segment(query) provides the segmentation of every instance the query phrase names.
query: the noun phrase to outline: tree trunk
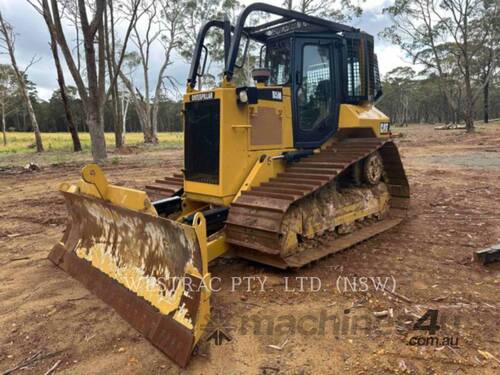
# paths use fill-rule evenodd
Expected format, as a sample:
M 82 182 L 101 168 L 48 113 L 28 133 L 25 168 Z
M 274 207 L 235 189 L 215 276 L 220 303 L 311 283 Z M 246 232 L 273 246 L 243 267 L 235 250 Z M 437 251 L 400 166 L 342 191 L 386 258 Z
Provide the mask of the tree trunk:
M 470 65 L 467 52 L 467 34 L 464 34 L 464 44 L 462 48 L 463 52 L 464 66 L 465 92 L 465 102 L 464 119 L 466 127 L 466 132 L 469 133 L 474 132 L 474 117 L 475 113 L 474 108 L 474 96 L 471 82 Z
M 94 19 L 98 23 L 89 25 L 86 16 L 85 5 L 82 0 L 79 0 L 80 15 L 82 20 L 85 20 L 82 25 L 84 38 L 84 47 L 87 71 L 88 89 L 88 95 L 86 109 L 86 118 L 91 140 L 91 149 L 94 162 L 101 163 L 107 159 L 107 152 L 104 131 L 103 111 L 104 103 L 102 102 L 104 86 L 104 76 L 103 67 L 104 62 L 102 20 L 103 10 L 100 14 L 99 19 Z M 96 57 L 96 51 L 94 46 L 96 33 L 95 29 L 99 31 L 97 41 L 99 60 Z M 99 65 L 97 67 L 97 61 L 99 61 Z M 102 5 L 102 2 L 97 3 Z
M 127 119 L 128 109 L 130 102 L 130 98 L 124 99 L 126 98 L 122 98 L 121 100 L 122 114 L 122 124 L 123 128 L 122 133 L 123 139 L 125 139 L 126 133 L 126 125 Z
M 472 100 L 472 92 L 470 92 L 471 95 L 469 96 L 469 92 L 466 93 L 467 96 L 465 100 L 465 109 L 463 114 L 467 133 L 471 133 L 474 132 L 474 104 Z
M 159 105 L 155 105 L 153 108 L 152 113 L 152 134 L 153 142 L 156 144 L 158 144 L 158 119 Z
M 115 75 L 115 69 L 116 65 L 115 60 L 115 36 L 114 23 L 113 2 L 110 0 L 108 3 L 109 8 L 110 26 L 108 26 L 108 13 L 107 8 L 105 8 L 104 15 L 104 25 L 106 49 L 106 55 L 108 66 L 108 70 L 111 76 Z M 113 121 L 115 137 L 115 148 L 121 148 L 124 144 L 124 139 L 122 119 L 122 113 L 121 102 L 119 101 L 118 82 L 116 80 L 110 88 L 112 108 L 113 110 Z
M 166 50 L 165 53 L 165 58 L 158 75 L 153 106 L 152 107 L 152 114 L 151 121 L 153 141 L 156 145 L 158 142 L 158 135 L 157 137 L 158 129 L 158 116 L 161 98 L 161 89 L 165 71 L 168 66 L 170 62 L 170 57 L 173 47 L 172 43 Z M 173 36 L 170 37 L 173 39 Z
M 483 90 L 484 106 L 484 123 L 488 123 L 489 121 L 489 80 L 484 86 Z
M 136 98 L 136 100 L 134 100 L 134 105 L 143 133 L 144 139 L 144 143 L 152 143 L 151 140 L 152 136 L 151 131 L 150 121 L 148 119 L 148 114 L 145 108 L 145 107 L 144 103 Z M 134 95 L 133 98 L 135 98 Z
M 122 122 L 123 118 L 121 108 L 118 97 L 118 92 L 116 88 L 113 88 L 111 94 L 112 103 L 113 107 L 114 119 L 115 141 L 115 147 L 120 148 L 124 146 L 125 140 L 123 129 L 123 124 Z
M 134 108 L 138 118 L 144 138 L 144 143 L 152 143 L 152 138 L 150 122 L 150 114 L 148 113 L 146 104 L 143 97 L 139 93 L 134 91 L 134 86 L 130 80 L 120 70 L 119 75 L 126 87 L 130 95 L 129 100 L 133 101 Z M 126 110 L 125 115 L 126 117 Z
M 43 144 L 42 142 L 40 130 L 38 124 L 34 110 L 25 85 L 23 81 L 23 84 L 24 88 L 22 89 L 24 92 L 23 94 L 24 100 L 26 104 L 28 113 L 33 130 L 35 137 L 36 148 L 37 152 L 43 152 L 44 150 Z
M 104 161 L 107 157 L 105 137 L 103 129 L 104 127 L 104 118 L 103 113 L 98 110 L 95 105 L 92 105 L 89 112 L 86 115 L 86 121 L 89 128 L 89 131 L 92 142 L 91 143 L 91 150 L 94 161 L 98 163 Z
M 50 45 L 56 68 L 57 74 L 57 78 L 59 86 L 67 123 L 68 131 L 70 132 L 73 144 L 73 148 L 74 152 L 78 152 L 82 151 L 81 143 L 79 137 L 78 132 L 76 128 L 72 113 L 70 108 L 68 98 L 66 92 L 65 79 L 60 62 L 57 43 L 53 30 L 50 23 L 47 24 L 51 38 Z
M 3 141 L 3 145 L 6 146 L 7 144 L 6 128 L 5 111 L 5 105 L 2 99 L 1 105 L 1 109 L 2 127 Z
M 85 43 L 87 62 L 87 69 L 89 77 L 89 93 L 88 102 L 86 110 L 86 118 L 91 140 L 91 148 L 93 159 L 97 164 L 107 159 L 107 152 L 104 132 L 103 107 L 100 102 L 99 90 L 97 84 L 97 73 L 95 63 L 95 53 L 92 40 Z
M 143 119 L 144 129 L 143 127 L 144 137 L 144 143 L 148 143 L 153 144 L 157 143 L 154 138 L 153 129 L 151 121 L 151 114 L 146 112 L 147 113 L 147 117 Z
M 473 116 L 472 118 L 470 114 L 468 114 L 464 116 L 465 124 L 467 133 L 473 133 L 475 129 L 474 126 L 474 121 Z
M 152 122 L 151 109 L 151 105 L 149 102 L 149 95 L 146 95 L 145 102 L 141 103 L 141 107 L 143 107 L 143 111 L 144 135 L 144 142 L 153 144 L 157 143 L 154 138 Z M 147 83 L 145 87 L 149 87 Z
M 145 123 L 144 132 L 144 142 L 149 143 L 156 144 L 153 132 L 152 116 L 151 109 L 150 97 L 148 92 L 149 88 L 149 79 L 146 79 L 145 86 L 146 94 L 144 100 L 144 111 L 146 115 L 144 125 Z M 148 68 L 144 68 L 145 76 L 147 76 Z
M 405 95 L 403 99 L 403 126 L 406 127 L 408 126 L 408 118 L 407 120 L 408 114 L 408 97 Z

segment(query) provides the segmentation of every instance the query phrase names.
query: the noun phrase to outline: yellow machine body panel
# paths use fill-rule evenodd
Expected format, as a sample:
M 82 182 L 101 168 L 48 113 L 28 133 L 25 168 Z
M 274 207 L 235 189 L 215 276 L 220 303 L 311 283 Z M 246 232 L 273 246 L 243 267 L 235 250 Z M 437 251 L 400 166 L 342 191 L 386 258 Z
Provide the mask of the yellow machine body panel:
M 338 129 L 368 129 L 372 130 L 374 135 L 381 138 L 389 137 L 389 118 L 372 104 L 366 104 L 361 105 L 343 104 L 340 105 L 339 121 Z M 382 132 L 383 124 L 386 124 L 385 132 Z
M 291 91 L 289 87 L 261 86 L 257 88 L 276 88 L 282 90 L 283 95 L 281 101 L 259 99 L 257 104 L 239 103 L 235 87 L 222 87 L 206 91 L 191 91 L 184 96 L 184 104 L 188 103 L 197 95 L 208 95 L 220 101 L 220 146 L 219 169 L 219 184 L 213 184 L 194 181 L 184 178 L 184 191 L 188 200 L 205 202 L 209 204 L 228 206 L 237 197 L 240 191 L 256 186 L 268 180 L 284 170 L 284 163 L 280 160 L 272 160 L 286 151 L 294 151 Z M 371 104 L 359 105 L 341 104 L 339 113 L 338 130 L 355 129 L 362 129 L 372 132 L 372 136 L 383 137 L 389 136 L 388 128 L 389 118 Z M 258 173 L 253 173 L 252 179 L 248 182 L 248 177 L 256 164 L 262 158 L 266 159 L 261 163 Z M 386 132 L 381 134 L 382 124 L 387 124 Z
M 231 88 L 219 88 L 205 92 L 197 92 L 193 95 L 213 92 L 214 98 L 220 100 L 220 133 L 219 184 L 202 183 L 185 179 L 184 186 L 186 198 L 218 205 L 229 205 L 233 200 L 242 187 L 248 175 L 258 160 L 265 154 L 266 159 L 248 188 L 257 185 L 283 171 L 283 163 L 278 160 L 272 160 L 272 157 L 281 155 L 283 151 L 293 151 L 293 137 L 290 92 L 290 88 L 283 88 L 283 101 L 259 100 L 258 104 L 252 105 L 238 104 L 235 88 Z M 184 96 L 184 103 L 190 102 L 193 92 Z M 268 135 L 270 126 L 274 127 L 273 138 Z M 271 119 L 274 123 L 268 123 Z

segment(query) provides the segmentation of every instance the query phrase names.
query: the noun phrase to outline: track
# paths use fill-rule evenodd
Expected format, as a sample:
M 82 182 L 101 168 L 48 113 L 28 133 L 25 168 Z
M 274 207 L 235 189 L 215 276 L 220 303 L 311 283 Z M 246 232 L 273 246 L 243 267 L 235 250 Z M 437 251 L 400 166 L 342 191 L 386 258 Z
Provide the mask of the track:
M 392 141 L 375 138 L 351 138 L 334 142 L 319 153 L 289 165 L 284 172 L 257 187 L 245 192 L 232 204 L 226 224 L 226 241 L 237 247 L 240 256 L 281 268 L 298 267 L 337 251 L 344 249 L 397 225 L 406 214 L 409 201 L 409 187 L 397 148 Z M 349 234 L 341 236 L 320 249 L 285 257 L 281 256 L 283 234 L 282 229 L 283 218 L 292 205 L 300 203 L 301 199 L 317 191 L 322 187 L 333 181 L 352 165 L 375 151 L 379 151 L 384 165 L 384 179 L 390 195 L 390 214 L 383 220 Z
M 177 194 L 183 187 L 183 181 L 184 177 L 182 173 L 175 173 L 171 176 L 161 179 L 157 179 L 154 184 L 146 185 L 145 189 L 149 196 L 153 200 L 158 200 L 163 198 L 167 198 Z

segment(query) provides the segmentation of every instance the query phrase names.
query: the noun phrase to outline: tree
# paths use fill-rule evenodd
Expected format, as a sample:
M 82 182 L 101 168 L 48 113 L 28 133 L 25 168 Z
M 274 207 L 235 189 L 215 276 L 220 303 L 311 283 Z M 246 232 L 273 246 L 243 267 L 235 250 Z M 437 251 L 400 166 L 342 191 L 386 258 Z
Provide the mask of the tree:
M 106 89 L 106 35 L 104 27 L 104 13 L 108 0 L 96 0 L 92 2 L 77 0 L 76 4 L 79 15 L 79 24 L 83 40 L 83 52 L 85 59 L 86 85 L 83 77 L 76 64 L 62 25 L 61 14 L 59 7 L 58 0 L 50 0 L 41 0 L 44 9 L 48 9 L 52 19 L 56 39 L 60 47 L 69 70 L 76 85 L 83 107 L 91 139 L 91 149 L 94 162 L 103 162 L 107 157 L 106 144 L 104 134 L 104 109 L 111 90 Z M 110 89 L 114 86 L 123 61 L 130 33 L 137 20 L 137 9 L 141 0 L 130 0 L 131 8 L 133 9 L 117 64 L 113 72 L 108 72 L 108 80 Z M 88 10 L 93 11 L 90 19 Z
M 342 0 L 338 1 L 334 0 L 296 0 L 298 1 L 290 0 L 284 0 L 282 4 L 288 9 L 298 11 L 307 14 L 329 19 L 342 20 L 350 19 L 361 16 L 362 12 L 362 9 L 359 1 L 356 5 L 352 0 Z
M 489 123 L 489 99 L 490 87 L 496 72 L 500 66 L 499 62 L 500 58 L 500 13 L 497 9 L 485 15 L 485 20 L 475 20 L 482 23 L 479 25 L 473 25 L 470 42 L 473 47 L 478 49 L 478 53 L 472 58 L 472 63 L 474 72 L 474 76 L 478 77 L 478 85 L 483 87 L 483 119 L 485 123 Z M 486 27 L 486 32 L 482 29 Z
M 117 44 L 115 28 L 115 24 L 119 21 L 115 17 L 115 3 L 120 8 L 127 6 L 120 1 L 108 0 L 108 6 L 107 11 L 105 8 L 105 32 L 106 36 L 105 40 L 106 44 L 106 57 L 108 65 L 108 69 L 111 75 L 120 74 L 117 70 L 117 63 L 116 59 L 120 57 L 116 55 Z M 125 143 L 125 126 L 124 121 L 125 121 L 123 113 L 124 109 L 120 96 L 118 80 L 115 80 L 110 88 L 113 114 L 113 119 L 115 138 L 115 146 L 118 148 L 122 147 Z M 133 15 L 135 9 L 131 9 Z M 132 4 L 133 7 L 136 4 Z
M 126 127 L 127 121 L 128 110 L 130 103 L 131 99 L 130 98 L 130 94 L 125 90 L 120 90 L 122 91 L 118 91 L 118 94 L 122 111 L 122 117 L 121 121 L 122 127 L 122 131 L 121 133 L 124 140 L 127 131 Z
M 29 116 L 31 124 L 35 136 L 36 152 L 43 152 L 44 150 L 40 132 L 38 124 L 26 84 L 25 77 L 26 70 L 34 63 L 33 59 L 23 73 L 19 68 L 15 55 L 15 37 L 12 26 L 4 20 L 1 10 L 0 12 L 0 42 L 2 43 L 2 47 L 7 50 L 17 81 L 18 86 Z
M 492 31 L 488 24 L 492 20 L 487 16 L 491 13 L 497 14 L 497 2 L 488 0 L 396 0 L 393 6 L 384 9 L 384 13 L 390 16 L 393 24 L 384 30 L 382 35 L 399 46 L 413 58 L 414 63 L 423 64 L 426 68 L 434 70 L 439 77 L 442 91 L 446 95 L 451 106 L 455 105 L 445 84 L 449 76 L 444 68 L 445 59 L 453 63 L 451 70 L 458 74 L 461 83 L 464 99 L 462 111 L 468 133 L 474 130 L 474 110 L 476 101 L 484 86 L 488 82 L 490 77 L 480 87 L 473 87 L 474 81 L 473 60 L 479 53 L 480 49 L 478 45 L 474 46 L 472 42 L 472 34 L 478 35 L 480 40 L 485 40 Z
M 243 8 L 241 4 L 238 0 L 188 0 L 186 3 L 185 19 L 181 26 L 182 43 L 179 47 L 179 51 L 181 55 L 186 61 L 190 62 L 196 45 L 196 41 L 199 29 L 205 21 L 212 19 L 223 19 L 224 15 L 228 16 L 232 24 L 234 24 L 238 15 Z M 212 65 L 219 66 L 220 74 L 219 78 L 222 78 L 222 69 L 220 67 L 224 60 L 224 50 L 223 33 L 219 30 L 213 30 L 207 34 L 205 42 L 208 51 L 207 64 L 204 76 L 197 79 L 198 89 L 202 89 L 204 85 L 212 87 L 215 86 L 217 77 L 211 73 Z
M 16 84 L 16 77 L 15 73 L 10 65 L 3 65 L 3 63 L 0 67 L 0 101 L 1 121 L 3 140 L 3 145 L 6 146 L 7 144 L 6 127 L 6 116 L 9 114 L 10 110 L 14 105 L 13 101 L 13 97 L 17 89 Z
M 129 63 L 133 57 L 142 69 L 144 88 L 142 92 L 122 71 L 120 76 L 125 86 L 128 90 L 143 129 L 145 143 L 157 143 L 158 121 L 158 114 L 162 91 L 166 81 L 173 83 L 172 79 L 166 73 L 166 69 L 171 63 L 173 51 L 181 44 L 180 33 L 181 25 L 186 14 L 186 3 L 182 0 L 149 0 L 142 2 L 141 14 L 145 22 L 145 31 L 140 30 L 137 24 L 134 26 L 132 40 L 137 49 L 137 53 L 129 56 Z M 151 62 L 151 50 L 154 45 L 160 45 L 164 51 L 163 60 L 154 84 L 153 98 L 151 96 L 151 80 L 150 76 Z
M 394 96 L 392 99 L 396 104 L 397 111 L 391 119 L 395 123 L 398 119 L 402 126 L 407 126 L 409 118 L 409 107 L 411 91 L 414 85 L 415 71 L 409 67 L 398 67 L 387 73 L 386 80 L 388 84 L 395 88 L 394 92 Z
M 120 79 L 118 87 L 118 95 L 120 99 L 120 103 L 122 110 L 122 136 L 124 140 L 127 130 L 127 126 L 128 111 L 130 104 L 132 100 L 132 96 L 123 82 L 124 81 Z M 122 71 L 125 77 L 130 77 L 129 82 L 132 87 L 136 87 L 135 86 L 133 79 L 134 74 L 137 68 L 140 64 L 138 56 L 136 52 L 131 52 L 126 54 L 124 62 L 124 70 Z M 141 129 L 143 131 L 142 126 Z
M 59 56 L 56 32 L 48 4 L 47 2 L 43 2 L 39 0 L 37 4 L 33 1 L 29 0 L 28 1 L 43 17 L 48 28 L 50 39 L 50 46 L 56 68 L 58 85 L 59 85 L 59 91 L 64 107 L 68 131 L 70 132 L 72 139 L 73 149 L 76 153 L 82 150 L 81 144 L 69 104 L 66 89 L 65 79 L 60 61 Z

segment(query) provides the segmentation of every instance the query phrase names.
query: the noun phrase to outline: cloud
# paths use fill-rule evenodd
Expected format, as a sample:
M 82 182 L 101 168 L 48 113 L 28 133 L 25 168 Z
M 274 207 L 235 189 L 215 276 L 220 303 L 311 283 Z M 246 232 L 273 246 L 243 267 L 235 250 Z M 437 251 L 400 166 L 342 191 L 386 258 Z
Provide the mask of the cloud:
M 401 66 L 413 66 L 409 60 L 405 56 L 404 52 L 396 46 L 392 45 L 382 45 L 375 48 L 379 62 L 379 66 L 380 72 L 383 75 L 395 68 Z
M 42 17 L 25 1 L 0 0 L 0 4 L 4 19 L 13 26 L 15 34 L 15 56 L 20 69 L 25 69 L 32 59 L 36 56 L 36 58 L 41 60 L 29 68 L 28 74 L 28 78 L 37 84 L 39 93 L 43 93 L 51 92 L 57 85 L 56 76 L 54 70 L 52 57 L 49 46 L 49 37 L 47 29 Z M 4 64 L 10 64 L 10 60 L 8 56 L 4 54 L 0 56 L 0 62 Z M 40 97 L 46 99 L 45 95 Z
M 365 11 L 372 11 L 382 9 L 392 3 L 394 1 L 388 0 L 365 0 L 367 1 L 360 3 L 361 8 Z

